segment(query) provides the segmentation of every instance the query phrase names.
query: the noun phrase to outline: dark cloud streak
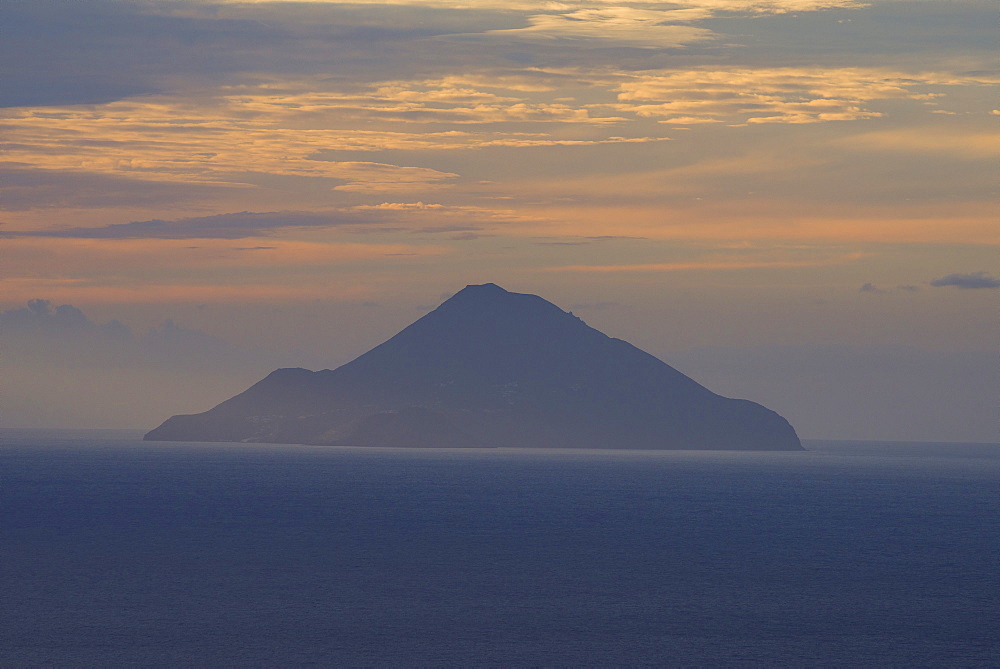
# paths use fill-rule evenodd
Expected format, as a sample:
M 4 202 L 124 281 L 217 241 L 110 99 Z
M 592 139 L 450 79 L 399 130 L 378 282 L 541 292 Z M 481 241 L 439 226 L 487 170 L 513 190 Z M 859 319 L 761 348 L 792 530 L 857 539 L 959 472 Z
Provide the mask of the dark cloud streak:
M 240 212 L 171 220 L 154 219 L 96 227 L 82 227 L 53 230 L 0 232 L 0 238 L 32 237 L 37 238 L 94 239 L 226 239 L 233 240 L 272 235 L 283 229 L 304 228 L 331 228 L 357 226 L 351 232 L 405 232 L 422 234 L 471 233 L 479 231 L 481 226 L 475 213 L 455 212 L 444 209 L 439 213 L 435 210 L 428 211 L 386 208 L 368 208 L 360 210 L 349 209 L 320 212 L 287 211 L 271 212 Z M 446 217 L 450 220 L 461 217 L 455 224 L 426 226 L 427 215 Z M 274 248 L 266 246 L 240 247 L 244 251 Z M 490 223 L 503 223 L 502 219 L 490 216 Z
M 936 287 L 955 287 L 961 289 L 993 289 L 1000 288 L 1000 279 L 991 276 L 984 272 L 980 271 L 969 274 L 963 274 L 957 273 L 948 275 L 931 281 L 930 285 Z
M 303 212 L 240 212 L 174 220 L 153 219 L 91 228 L 75 228 L 29 232 L 9 231 L 1 235 L 9 237 L 32 237 L 98 239 L 238 239 L 269 235 L 277 230 L 285 228 L 326 227 L 376 223 L 386 217 L 373 212 L 332 212 L 319 214 Z M 259 246 L 240 250 L 258 250 L 264 248 Z

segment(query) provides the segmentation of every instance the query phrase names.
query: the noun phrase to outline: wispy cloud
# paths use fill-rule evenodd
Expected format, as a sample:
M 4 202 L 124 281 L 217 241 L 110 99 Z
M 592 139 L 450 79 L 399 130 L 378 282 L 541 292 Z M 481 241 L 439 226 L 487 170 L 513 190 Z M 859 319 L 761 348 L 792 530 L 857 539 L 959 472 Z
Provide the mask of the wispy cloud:
M 384 202 L 377 205 L 365 205 L 321 211 L 238 212 L 169 220 L 155 219 L 93 227 L 77 227 L 28 231 L 7 230 L 0 233 L 0 238 L 129 239 L 160 239 L 167 240 L 200 239 L 226 239 L 231 240 L 270 235 L 286 229 L 327 229 L 351 226 L 355 232 L 360 228 L 377 228 L 388 225 L 397 230 L 404 229 L 427 231 L 429 222 L 446 231 L 477 229 L 484 224 L 501 224 L 512 221 L 538 220 L 509 210 L 469 206 L 449 206 L 437 203 L 411 202 Z
M 531 69 L 488 84 L 484 75 L 376 82 L 362 89 L 316 78 L 230 87 L 197 96 L 160 95 L 85 106 L 8 109 L 0 115 L 0 125 L 8 141 L 6 158 L 22 167 L 200 186 L 254 183 L 254 173 L 327 180 L 331 190 L 369 195 L 424 192 L 460 183 L 459 172 L 390 161 L 344 159 L 349 152 L 468 150 L 562 146 L 595 146 L 666 141 L 663 131 L 650 134 L 645 118 L 676 126 L 705 123 L 748 124 L 802 124 L 873 119 L 883 114 L 867 105 L 878 100 L 929 101 L 949 86 L 981 85 L 989 78 L 927 73 L 916 74 L 872 68 L 813 68 L 655 70 L 643 71 Z M 942 134 L 932 139 L 913 131 L 889 130 L 858 137 L 856 141 L 871 147 L 941 149 L 980 153 L 990 150 L 984 136 Z M 607 97 L 607 103 L 559 97 L 559 84 L 589 87 L 588 97 Z
M 883 115 L 866 107 L 866 103 L 877 100 L 932 100 L 942 94 L 926 90 L 930 86 L 982 85 L 993 81 L 988 77 L 960 77 L 939 73 L 910 73 L 874 68 L 855 68 L 786 67 L 782 68 L 741 68 L 725 70 L 703 68 L 638 74 L 617 86 L 620 103 L 613 109 L 674 124 L 717 122 L 754 124 L 773 123 L 797 124 L 870 119 Z
M 524 28 L 488 31 L 483 37 L 517 40 L 584 40 L 591 46 L 601 46 L 609 44 L 644 47 L 676 47 L 712 39 L 716 36 L 708 29 L 677 24 L 711 17 L 711 12 L 699 9 L 655 10 L 618 5 L 614 6 L 585 7 L 558 14 L 536 14 L 528 19 L 530 25 Z
M 0 115 L 0 126 L 12 143 L 7 152 L 8 160 L 30 167 L 135 176 L 147 180 L 201 183 L 245 181 L 244 174 L 253 172 L 327 178 L 346 190 L 377 190 L 386 192 L 429 189 L 443 185 L 457 175 L 428 168 L 362 161 L 321 161 L 309 159 L 314 151 L 332 146 L 345 147 L 345 133 L 317 128 L 298 128 L 283 115 L 268 117 L 259 110 L 241 109 L 245 102 L 223 98 L 201 107 L 179 98 L 114 102 L 107 105 L 84 107 L 9 110 Z
M 330 227 L 377 222 L 377 218 L 347 211 L 319 213 L 295 212 L 242 212 L 173 220 L 156 219 L 109 225 L 100 227 L 86 227 L 28 232 L 9 231 L 0 235 L 10 237 L 45 237 L 91 239 L 238 239 L 262 235 L 284 228 L 307 227 Z

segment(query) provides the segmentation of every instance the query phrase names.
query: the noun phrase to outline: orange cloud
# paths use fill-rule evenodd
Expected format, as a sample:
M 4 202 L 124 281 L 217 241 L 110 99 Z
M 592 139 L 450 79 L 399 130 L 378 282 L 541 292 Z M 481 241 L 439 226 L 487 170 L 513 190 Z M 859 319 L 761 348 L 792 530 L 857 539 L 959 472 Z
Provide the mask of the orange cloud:
M 633 46 L 650 47 L 678 46 L 712 39 L 715 35 L 708 29 L 676 24 L 711 17 L 710 11 L 695 8 L 681 9 L 645 9 L 619 5 L 613 6 L 604 5 L 578 8 L 560 13 L 538 14 L 529 17 L 529 27 L 489 31 L 482 35 L 487 37 L 522 40 L 538 39 L 543 40 L 586 40 L 590 42 L 611 42 Z
M 876 68 L 815 68 L 711 69 L 643 71 L 528 68 L 498 73 L 495 82 L 485 73 L 405 81 L 372 82 L 368 89 L 344 91 L 328 80 L 316 78 L 265 81 L 260 84 L 222 87 L 210 94 L 149 96 L 96 105 L 8 109 L 0 112 L 0 126 L 8 143 L 7 160 L 35 168 L 108 174 L 190 184 L 248 183 L 248 173 L 317 177 L 341 182 L 330 186 L 338 190 L 368 194 L 419 192 L 451 186 L 459 175 L 448 171 L 383 162 L 322 159 L 333 151 L 438 150 L 643 143 L 666 140 L 660 132 L 649 134 L 648 118 L 668 124 L 720 123 L 737 124 L 787 123 L 794 124 L 871 119 L 882 113 L 868 108 L 870 101 L 892 99 L 928 101 L 941 94 L 927 87 L 979 86 L 993 81 L 987 77 L 961 77 L 938 73 L 907 73 Z M 586 102 L 564 97 L 551 99 L 563 87 L 588 90 Z M 882 137 L 885 146 L 895 145 L 891 137 Z
M 928 86 L 973 86 L 994 83 L 994 78 L 988 76 L 962 77 L 941 73 L 908 73 L 877 68 L 824 68 L 814 67 L 710 69 L 711 68 L 640 73 L 618 85 L 618 104 L 612 107 L 620 112 L 630 112 L 642 117 L 659 118 L 665 123 L 699 122 L 762 123 L 786 123 L 793 124 L 859 120 L 880 117 L 880 113 L 865 108 L 865 103 L 876 100 L 901 99 L 926 101 L 941 97 L 940 93 L 925 91 Z

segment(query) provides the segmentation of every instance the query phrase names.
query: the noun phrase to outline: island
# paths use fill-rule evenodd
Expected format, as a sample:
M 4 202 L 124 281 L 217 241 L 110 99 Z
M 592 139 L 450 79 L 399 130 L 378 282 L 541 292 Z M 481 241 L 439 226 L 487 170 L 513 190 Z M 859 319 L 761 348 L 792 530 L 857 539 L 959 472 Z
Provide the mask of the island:
M 201 414 L 173 416 L 144 436 L 148 441 L 209 441 L 285 443 L 388 447 L 463 447 L 745 450 L 803 450 L 794 429 L 782 416 L 754 402 L 717 395 L 659 359 L 622 340 L 610 337 L 537 295 L 510 292 L 494 284 L 469 285 L 387 341 L 334 370 L 279 369 L 240 394 Z

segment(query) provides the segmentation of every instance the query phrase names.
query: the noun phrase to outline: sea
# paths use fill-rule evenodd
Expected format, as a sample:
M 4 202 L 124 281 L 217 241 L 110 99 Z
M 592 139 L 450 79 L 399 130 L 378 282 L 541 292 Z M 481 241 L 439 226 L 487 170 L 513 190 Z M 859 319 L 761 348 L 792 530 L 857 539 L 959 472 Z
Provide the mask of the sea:
M 229 443 L 147 443 L 134 431 L 0 430 L 0 667 L 398 667 L 1000 667 L 1000 444 L 806 441 L 806 452 L 384 449 Z

